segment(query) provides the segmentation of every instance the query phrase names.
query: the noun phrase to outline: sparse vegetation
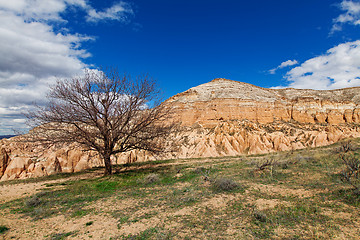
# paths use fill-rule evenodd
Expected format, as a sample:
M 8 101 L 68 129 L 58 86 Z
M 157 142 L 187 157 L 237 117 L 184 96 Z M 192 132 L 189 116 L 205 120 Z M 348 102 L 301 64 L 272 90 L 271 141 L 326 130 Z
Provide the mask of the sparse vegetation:
M 355 148 L 352 143 L 351 140 L 349 140 L 341 142 L 340 146 L 334 150 L 336 150 L 336 152 L 341 153 L 346 153 L 350 151 L 354 151 L 355 149 Z
M 4 233 L 10 229 L 6 226 L 2 225 L 0 225 L 0 234 Z
M 345 167 L 345 169 L 341 171 L 341 180 L 345 183 L 350 184 L 354 189 L 354 193 L 358 195 L 360 195 L 360 163 L 359 156 L 357 156 L 353 154 L 341 154 L 340 157 Z
M 51 240 L 64 240 L 71 236 L 75 236 L 77 232 L 75 231 L 71 232 L 61 233 L 55 233 L 50 235 L 48 239 Z
M 90 221 L 85 224 L 87 226 L 91 226 L 93 223 L 93 221 Z
M 160 179 L 158 174 L 152 173 L 147 175 L 144 178 L 144 183 L 147 184 L 151 184 L 157 182 L 159 182 Z
M 355 194 L 351 185 L 346 181 L 341 181 L 343 176 L 342 172 L 349 168 L 341 158 L 333 152 L 342 145 L 341 144 L 314 149 L 295 150 L 291 152 L 266 154 L 249 156 L 200 159 L 190 159 L 132 163 L 118 166 L 120 173 L 105 177 L 92 177 L 75 180 L 64 174 L 63 179 L 43 178 L 34 183 L 23 181 L 27 184 L 42 184 L 42 188 L 30 196 L 7 201 L 0 204 L 0 219 L 19 219 L 20 225 L 14 227 L 13 235 L 20 228 L 31 229 L 28 234 L 24 229 L 24 239 L 42 235 L 49 239 L 63 239 L 67 237 L 81 239 L 101 239 L 93 229 L 99 229 L 102 225 L 110 231 L 102 233 L 109 239 L 267 239 L 329 239 L 333 238 L 354 239 L 360 235 L 360 229 L 352 227 L 360 223 L 360 196 Z M 52 221 L 57 221 L 61 215 L 74 226 L 74 233 L 63 227 L 48 229 L 45 236 L 43 228 L 37 227 L 37 223 L 52 225 Z M 359 154 L 359 139 L 352 141 L 353 149 L 344 153 L 346 162 L 356 170 Z M 253 170 L 268 162 L 277 163 L 264 166 L 262 170 Z M 10 185 L 15 188 L 24 184 Z M 349 179 L 354 180 L 355 172 Z M 21 216 L 31 216 L 30 220 Z M 12 183 L 7 181 L 3 186 Z
M 278 164 L 276 160 L 273 158 L 269 158 L 271 159 L 265 159 L 267 160 L 256 163 L 257 170 L 260 170 L 261 171 L 269 167 L 272 167 Z
M 30 208 L 31 207 L 36 207 L 40 205 L 41 204 L 41 200 L 35 195 L 31 197 L 27 200 L 26 199 L 25 205 Z
M 222 177 L 224 178 L 218 178 L 212 181 L 212 185 L 215 191 L 231 191 L 240 187 L 239 186 L 233 179 Z
M 262 213 L 264 212 L 258 211 L 254 211 L 253 215 L 255 219 L 261 222 L 265 222 L 267 221 L 267 217 L 266 214 Z

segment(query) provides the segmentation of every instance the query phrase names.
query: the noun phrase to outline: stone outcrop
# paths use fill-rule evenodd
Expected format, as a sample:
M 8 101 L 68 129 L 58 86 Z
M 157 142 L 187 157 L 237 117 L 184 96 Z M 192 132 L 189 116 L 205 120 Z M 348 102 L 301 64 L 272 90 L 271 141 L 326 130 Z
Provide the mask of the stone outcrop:
M 181 122 L 181 130 L 172 135 L 173 142 L 169 142 L 169 146 L 174 143 L 178 145 L 178 152 L 163 156 L 163 158 L 184 158 L 230 156 L 245 154 L 255 154 L 299 149 L 309 147 L 325 146 L 346 138 L 360 137 L 360 88 L 353 88 L 325 91 L 288 89 L 267 89 L 254 86 L 250 84 L 223 79 L 216 79 L 212 81 L 190 89 L 172 97 L 163 103 L 174 108 L 174 120 Z M 30 143 L 21 143 L 17 140 L 18 136 L 13 138 L 0 140 L 0 180 L 7 180 L 21 178 L 37 177 L 62 172 L 76 172 L 104 164 L 96 153 L 89 151 L 85 151 L 75 144 L 57 147 L 47 148 Z M 156 158 L 142 151 L 133 151 L 115 156 L 112 163 L 120 163 L 151 160 Z
M 77 172 L 99 166 L 103 166 L 103 161 L 94 151 L 84 151 L 84 149 L 75 144 L 48 148 L 46 147 L 30 143 L 24 143 L 18 140 L 19 137 L 12 137 L 14 138 L 0 140 L 0 179 L 1 181 L 21 178 L 20 179 L 45 176 L 63 172 L 68 173 Z M 120 154 L 112 158 L 112 164 L 139 161 L 145 161 L 149 159 L 149 156 L 139 151 L 134 151 L 126 153 Z
M 9 157 L 5 149 L 4 148 L 0 148 L 0 175 L 1 177 L 4 173 L 8 165 L 9 161 Z
M 184 129 L 177 137 L 181 147 L 177 157 L 184 158 L 212 157 L 229 156 L 235 156 L 243 154 L 259 154 L 280 151 L 287 151 L 312 147 L 325 146 L 346 138 L 355 138 L 360 137 L 360 126 L 354 124 L 350 126 L 330 125 L 320 125 L 293 123 L 279 122 L 264 124 L 256 123 L 244 120 L 234 120 L 232 121 L 221 121 L 214 127 L 210 128 L 204 127 L 199 124 Z
M 192 126 L 195 122 L 207 127 L 215 127 L 220 120 L 239 120 L 246 119 L 253 122 L 260 123 L 269 123 L 280 120 L 285 122 L 294 121 L 301 123 L 324 123 L 329 124 L 356 123 L 360 123 L 360 88 L 350 88 L 330 91 L 287 89 L 267 89 L 254 86 L 250 84 L 223 79 L 216 79 L 212 81 L 190 89 L 182 93 L 176 95 L 167 100 L 167 103 L 175 107 L 178 119 L 184 126 Z

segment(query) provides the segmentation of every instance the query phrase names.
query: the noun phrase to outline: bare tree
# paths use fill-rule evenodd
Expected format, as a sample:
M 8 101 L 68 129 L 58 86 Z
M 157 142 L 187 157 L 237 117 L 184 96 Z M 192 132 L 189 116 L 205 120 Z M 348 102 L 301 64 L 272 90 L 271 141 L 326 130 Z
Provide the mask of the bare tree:
M 169 121 L 170 109 L 160 103 L 159 92 L 156 87 L 154 80 L 147 76 L 138 77 L 134 80 L 126 75 L 119 75 L 117 71 L 113 69 L 105 72 L 99 71 L 86 71 L 84 76 L 58 81 L 50 90 L 48 97 L 49 103 L 44 107 L 38 107 L 36 111 L 30 112 L 27 116 L 31 123 L 36 126 L 29 135 L 31 139 L 42 144 L 73 143 L 78 143 L 88 150 L 95 150 L 102 158 L 105 165 L 105 175 L 112 174 L 111 156 L 120 153 L 136 149 L 144 150 L 154 153 L 159 153 L 164 150 L 165 139 L 169 134 L 174 125 Z

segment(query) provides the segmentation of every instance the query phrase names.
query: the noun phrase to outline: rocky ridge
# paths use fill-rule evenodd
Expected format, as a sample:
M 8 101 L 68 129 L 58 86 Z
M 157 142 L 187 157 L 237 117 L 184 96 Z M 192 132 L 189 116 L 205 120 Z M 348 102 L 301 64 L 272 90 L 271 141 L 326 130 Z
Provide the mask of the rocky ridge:
M 182 130 L 173 135 L 173 139 L 179 146 L 179 151 L 173 155 L 169 154 L 164 158 L 182 158 L 205 157 L 232 156 L 243 154 L 252 154 L 291 150 L 328 145 L 345 138 L 360 137 L 360 88 L 353 88 L 325 91 L 289 89 L 265 89 L 250 84 L 223 79 L 216 79 L 212 81 L 190 89 L 172 97 L 164 103 L 174 108 L 176 120 L 181 122 Z M 102 161 L 94 152 L 84 151 L 77 145 L 66 145 L 56 148 L 47 148 L 28 143 L 20 143 L 14 138 L 0 140 L 0 180 L 35 177 L 47 175 L 59 172 L 74 172 L 102 165 Z M 119 155 L 113 158 L 113 163 L 119 163 L 150 160 L 155 158 L 144 152 L 134 151 Z
M 267 89 L 258 87 L 250 84 L 223 79 L 215 79 L 216 80 L 203 84 L 171 97 L 167 102 L 175 107 L 178 118 L 184 125 L 190 126 L 196 122 L 208 127 L 212 127 L 216 126 L 219 120 L 237 120 L 246 119 L 250 121 L 261 123 L 269 123 L 280 120 L 285 122 L 294 121 L 301 123 L 326 123 L 330 124 L 351 123 L 360 123 L 360 88 L 351 88 L 335 90 L 324 90 L 280 89 Z

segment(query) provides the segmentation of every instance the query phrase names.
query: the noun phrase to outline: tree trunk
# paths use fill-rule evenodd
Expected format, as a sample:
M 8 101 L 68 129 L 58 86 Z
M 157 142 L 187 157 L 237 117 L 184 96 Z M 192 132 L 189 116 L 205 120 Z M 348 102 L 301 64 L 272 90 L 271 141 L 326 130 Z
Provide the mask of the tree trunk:
M 111 175 L 112 173 L 112 166 L 110 158 L 110 156 L 104 156 L 103 159 L 104 157 L 105 170 L 104 175 Z

